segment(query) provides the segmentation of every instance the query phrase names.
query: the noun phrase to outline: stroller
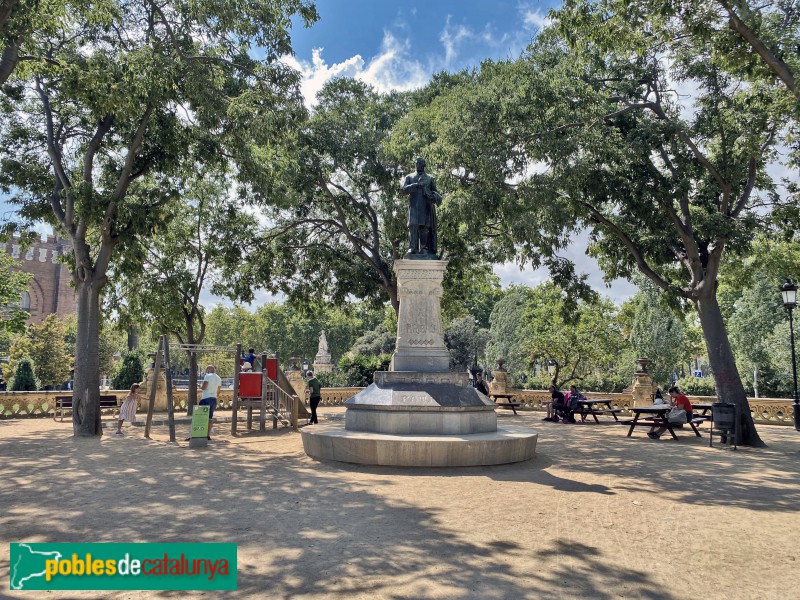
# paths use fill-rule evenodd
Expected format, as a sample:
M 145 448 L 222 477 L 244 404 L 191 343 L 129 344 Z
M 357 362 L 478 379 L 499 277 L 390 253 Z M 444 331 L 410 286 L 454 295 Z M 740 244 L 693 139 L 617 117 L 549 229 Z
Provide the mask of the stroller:
M 575 414 L 578 404 L 579 396 L 566 395 L 563 403 L 558 402 L 553 405 L 555 420 L 564 423 L 576 423 Z

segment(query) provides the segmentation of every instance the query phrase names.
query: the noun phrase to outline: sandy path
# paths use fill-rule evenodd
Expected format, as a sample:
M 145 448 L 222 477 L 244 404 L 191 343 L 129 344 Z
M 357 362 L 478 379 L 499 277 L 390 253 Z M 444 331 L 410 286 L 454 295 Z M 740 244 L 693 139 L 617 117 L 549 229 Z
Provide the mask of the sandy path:
M 238 543 L 239 589 L 226 596 L 270 598 L 714 598 L 782 599 L 796 596 L 800 583 L 798 563 L 800 528 L 800 433 L 785 427 L 760 427 L 760 433 L 771 447 L 766 450 L 708 448 L 708 440 L 681 435 L 681 442 L 647 440 L 642 431 L 627 439 L 622 426 L 541 424 L 539 412 L 500 416 L 500 421 L 536 427 L 541 432 L 536 459 L 516 465 L 461 469 L 399 469 L 316 462 L 304 455 L 299 435 L 286 430 L 234 437 L 222 432 L 207 451 L 168 444 L 165 427 L 157 427 L 153 441 L 143 440 L 141 428 L 128 428 L 124 439 L 108 434 L 100 440 L 74 440 L 70 425 L 43 419 L 0 421 L 0 597 L 32 598 L 32 593 L 8 593 L 8 542 L 140 541 L 155 542 L 221 541 Z M 198 592 L 33 592 L 45 598 L 123 598 L 203 596 Z M 322 418 L 341 419 L 341 409 L 326 409 Z M 198 515 L 208 526 L 198 529 Z

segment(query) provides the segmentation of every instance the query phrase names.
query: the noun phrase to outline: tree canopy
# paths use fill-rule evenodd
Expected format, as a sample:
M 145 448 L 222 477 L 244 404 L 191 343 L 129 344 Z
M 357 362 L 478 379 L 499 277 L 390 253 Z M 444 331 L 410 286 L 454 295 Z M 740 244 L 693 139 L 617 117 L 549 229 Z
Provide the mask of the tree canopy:
M 294 14 L 310 25 L 316 18 L 315 8 L 304 0 L 283 0 L 268 3 L 228 4 L 202 0 L 196 3 L 111 0 L 94 6 L 89 18 L 80 12 L 65 14 L 62 25 L 52 30 L 33 30 L 26 42 L 37 59 L 18 64 L 14 74 L 14 97 L 2 104 L 6 117 L 0 130 L 0 185 L 19 205 L 21 219 L 45 219 L 70 239 L 73 248 L 72 267 L 78 302 L 78 324 L 73 421 L 76 435 L 100 435 L 97 340 L 100 295 L 116 252 L 125 252 L 137 239 L 151 235 L 160 222 L 168 202 L 178 197 L 174 179 L 204 163 L 224 167 L 234 160 L 241 176 L 257 172 L 250 167 L 270 152 L 270 140 L 289 131 L 304 114 L 296 73 L 276 60 L 291 50 L 289 31 Z

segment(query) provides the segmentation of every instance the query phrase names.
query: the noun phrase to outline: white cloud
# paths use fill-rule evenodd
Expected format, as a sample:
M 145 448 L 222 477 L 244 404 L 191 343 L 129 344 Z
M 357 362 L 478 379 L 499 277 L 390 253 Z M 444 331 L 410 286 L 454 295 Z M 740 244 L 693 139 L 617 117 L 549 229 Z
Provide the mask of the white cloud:
M 445 26 L 440 34 L 439 38 L 445 50 L 444 67 L 450 67 L 458 56 L 462 44 L 471 40 L 475 40 L 478 36 L 470 29 L 464 25 L 452 26 L 451 21 L 451 15 L 447 15 Z M 491 41 L 491 35 L 488 39 Z M 485 42 L 488 40 L 483 38 Z
M 522 19 L 524 26 L 529 30 L 533 30 L 537 31 L 549 26 L 552 22 L 546 11 L 543 11 L 538 8 L 532 8 L 529 4 L 521 3 L 518 7 L 519 13 Z
M 634 284 L 622 279 L 613 280 L 608 287 L 602 277 L 602 272 L 596 261 L 586 254 L 586 244 L 579 238 L 569 246 L 560 255 L 576 264 L 576 274 L 588 273 L 587 283 L 592 288 L 618 305 L 634 295 L 638 289 Z M 550 276 L 546 266 L 534 270 L 529 267 L 521 268 L 516 263 L 508 262 L 495 265 L 493 269 L 504 287 L 513 284 L 525 285 L 533 287 L 549 280 Z
M 397 38 L 391 32 L 385 31 L 380 52 L 367 62 L 359 54 L 341 62 L 328 65 L 323 58 L 323 48 L 313 49 L 311 63 L 288 56 L 283 58 L 283 62 L 299 71 L 303 78 L 301 89 L 307 105 L 312 106 L 316 103 L 316 95 L 322 88 L 326 82 L 338 77 L 351 77 L 368 83 L 381 92 L 387 92 L 393 90 L 403 91 L 422 87 L 430 80 L 430 73 L 419 61 L 411 57 L 409 41 Z

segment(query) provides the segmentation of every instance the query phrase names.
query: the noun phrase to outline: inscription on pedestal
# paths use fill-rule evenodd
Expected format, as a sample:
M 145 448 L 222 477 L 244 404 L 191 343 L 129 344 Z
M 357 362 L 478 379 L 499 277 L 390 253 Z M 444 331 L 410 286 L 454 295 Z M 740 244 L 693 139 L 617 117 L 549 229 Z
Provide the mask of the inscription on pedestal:
M 452 384 L 464 387 L 468 385 L 467 374 L 458 372 L 422 372 L 400 371 L 376 371 L 374 374 L 374 382 L 379 386 L 384 387 L 389 385 L 398 383 L 407 384 Z
M 440 300 L 442 293 L 442 281 L 447 261 L 416 261 L 402 260 L 395 263 L 398 286 L 398 297 L 400 304 L 398 315 L 398 326 L 395 353 L 393 357 L 392 370 L 410 371 L 415 370 L 427 372 L 446 371 L 449 365 L 449 354 L 444 343 L 442 331 Z

